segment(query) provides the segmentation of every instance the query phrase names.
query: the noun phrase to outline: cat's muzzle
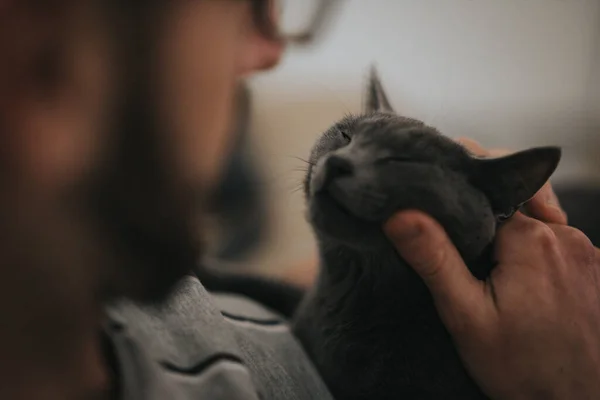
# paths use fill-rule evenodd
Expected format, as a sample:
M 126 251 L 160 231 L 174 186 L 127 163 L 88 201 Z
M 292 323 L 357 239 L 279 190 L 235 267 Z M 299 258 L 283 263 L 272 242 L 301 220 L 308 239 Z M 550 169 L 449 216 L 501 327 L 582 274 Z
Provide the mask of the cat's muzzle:
M 356 167 L 350 160 L 336 155 L 333 155 L 316 164 L 310 182 L 310 194 L 313 199 L 318 199 L 318 196 L 327 195 L 335 201 L 337 205 L 356 218 L 370 222 L 382 222 L 389 216 L 388 205 L 388 196 L 376 190 L 372 185 L 373 181 L 366 172 Z

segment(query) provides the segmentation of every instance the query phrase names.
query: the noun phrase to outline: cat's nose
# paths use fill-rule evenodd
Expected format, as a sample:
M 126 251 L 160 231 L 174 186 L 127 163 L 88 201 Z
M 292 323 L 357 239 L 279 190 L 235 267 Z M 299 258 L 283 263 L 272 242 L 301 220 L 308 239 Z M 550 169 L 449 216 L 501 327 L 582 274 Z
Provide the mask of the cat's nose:
M 354 172 L 355 168 L 351 160 L 340 155 L 336 154 L 330 156 L 318 163 L 313 174 L 312 173 L 310 188 L 311 194 L 315 194 L 323 191 L 327 191 L 331 186 L 335 182 L 341 178 L 350 177 Z
M 344 157 L 337 155 L 332 155 L 326 160 L 325 164 L 326 182 L 329 183 L 336 179 L 344 176 L 351 175 L 354 171 L 354 166 L 350 160 Z

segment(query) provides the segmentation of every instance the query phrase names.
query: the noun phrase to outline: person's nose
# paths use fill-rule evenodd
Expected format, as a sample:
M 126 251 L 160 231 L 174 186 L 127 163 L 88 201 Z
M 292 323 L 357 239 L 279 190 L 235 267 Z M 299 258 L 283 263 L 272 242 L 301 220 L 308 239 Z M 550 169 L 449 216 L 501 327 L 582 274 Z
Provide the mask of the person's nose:
M 281 58 L 285 48 L 285 43 L 283 39 L 267 37 L 257 31 L 249 37 L 242 54 L 242 58 L 239 64 L 239 75 L 244 76 L 262 70 L 266 70 L 271 68 L 278 64 Z
M 279 23 L 278 3 L 270 0 L 269 5 L 268 17 L 270 20 L 270 24 L 273 28 L 271 34 L 266 34 L 264 29 L 257 26 L 256 19 L 249 16 L 248 22 L 250 27 L 239 62 L 239 75 L 245 76 L 254 72 L 270 69 L 278 64 L 281 58 L 285 48 L 286 41 L 276 33 Z

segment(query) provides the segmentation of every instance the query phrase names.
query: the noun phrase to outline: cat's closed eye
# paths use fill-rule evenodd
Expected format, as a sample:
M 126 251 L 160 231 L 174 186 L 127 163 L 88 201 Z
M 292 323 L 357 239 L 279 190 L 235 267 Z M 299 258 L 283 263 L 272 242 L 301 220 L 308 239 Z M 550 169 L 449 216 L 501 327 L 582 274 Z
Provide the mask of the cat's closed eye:
M 415 162 L 415 160 L 407 156 L 388 156 L 390 157 L 385 157 L 377 160 L 377 164 L 398 163 Z
M 339 132 L 342 137 L 348 142 L 352 141 L 351 140 L 351 137 L 348 133 L 343 130 L 340 130 Z

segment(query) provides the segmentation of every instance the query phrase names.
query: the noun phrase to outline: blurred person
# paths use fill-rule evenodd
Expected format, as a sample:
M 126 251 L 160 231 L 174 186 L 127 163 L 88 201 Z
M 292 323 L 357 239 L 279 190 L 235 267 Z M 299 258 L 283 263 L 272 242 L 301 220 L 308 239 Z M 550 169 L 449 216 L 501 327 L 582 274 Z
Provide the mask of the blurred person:
M 239 78 L 277 65 L 285 46 L 277 34 L 272 4 L 265 0 L 130 1 L 92 0 L 5 0 L 0 5 L 0 251 L 2 274 L 0 281 L 0 399 L 291 399 L 330 399 L 327 389 L 282 319 L 244 297 L 208 293 L 191 273 L 203 250 L 196 232 L 202 231 L 202 210 L 218 180 L 229 148 L 234 94 Z M 469 370 L 484 390 L 494 399 L 583 399 L 600 397 L 600 300 L 597 251 L 580 232 L 568 227 L 549 185 L 529 203 L 530 218 L 519 213 L 500 229 L 496 251 L 498 266 L 488 282 L 475 282 L 440 226 L 424 214 L 410 211 L 397 214 L 384 228 L 399 252 L 425 280 Z
M 267 236 L 271 214 L 268 209 L 269 204 L 266 200 L 263 172 L 258 166 L 249 137 L 250 133 L 252 93 L 246 83 L 242 83 L 238 91 L 236 106 L 235 123 L 232 140 L 233 144 L 219 182 L 213 190 L 210 202 L 206 209 L 213 215 L 216 225 L 218 234 L 215 241 L 214 257 L 220 260 L 239 263 L 243 269 L 243 261 L 264 242 Z

